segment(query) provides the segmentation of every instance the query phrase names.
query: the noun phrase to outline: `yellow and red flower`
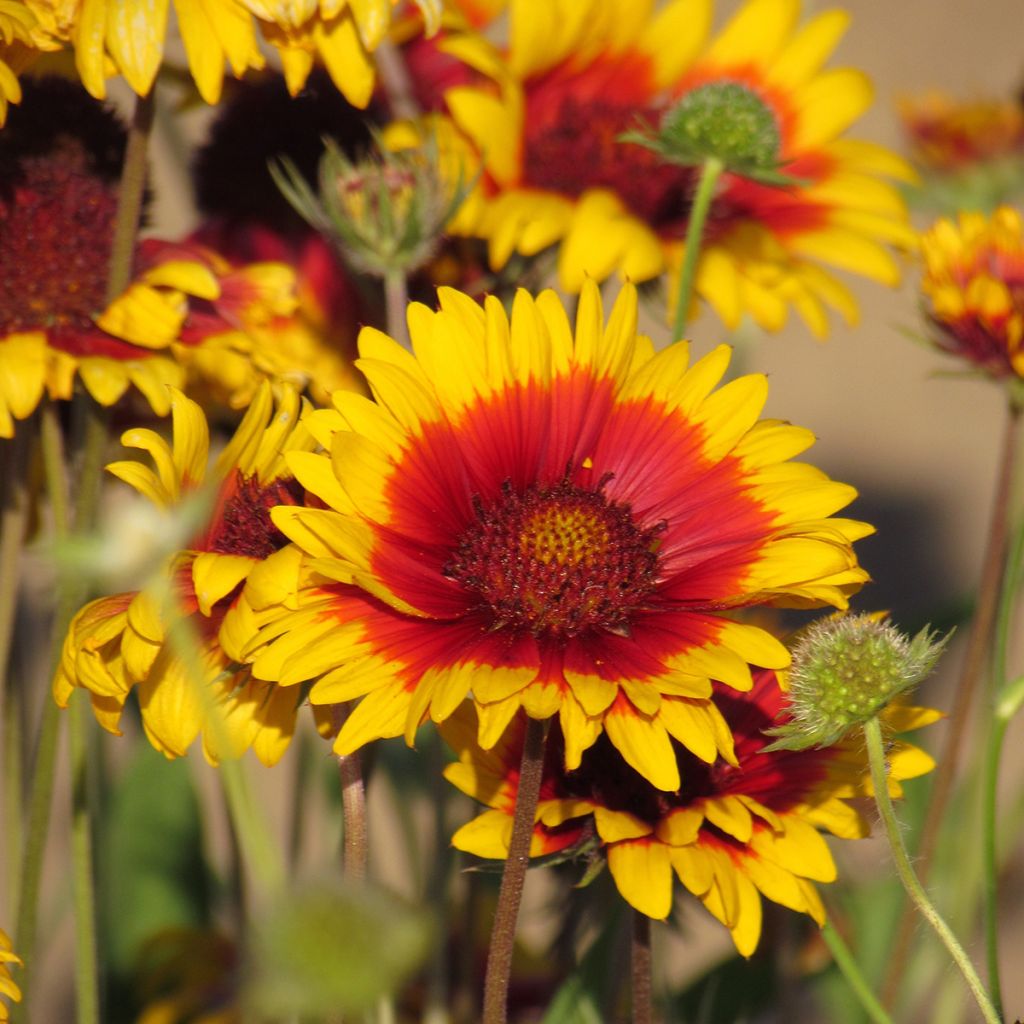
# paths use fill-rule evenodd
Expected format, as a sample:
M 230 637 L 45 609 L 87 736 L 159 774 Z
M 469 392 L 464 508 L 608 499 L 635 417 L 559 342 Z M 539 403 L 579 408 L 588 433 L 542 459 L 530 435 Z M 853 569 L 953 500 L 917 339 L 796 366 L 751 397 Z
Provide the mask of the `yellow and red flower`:
M 829 747 L 794 751 L 765 751 L 767 729 L 788 720 L 786 696 L 771 672 L 760 672 L 750 693 L 737 693 L 715 684 L 715 699 L 734 738 L 735 760 L 706 763 L 678 743 L 672 743 L 683 786 L 666 794 L 633 770 L 604 737 L 585 753 L 576 770 L 565 770 L 560 750 L 564 738 L 556 724 L 550 732 L 530 855 L 565 853 L 596 839 L 620 893 L 638 911 L 657 919 L 667 918 L 673 905 L 673 874 L 729 929 L 739 953 L 751 956 L 761 935 L 762 896 L 823 923 L 826 915 L 814 882 L 832 882 L 836 876 L 835 863 L 819 829 L 848 840 L 870 835 L 870 824 L 847 800 L 872 792 L 861 740 L 849 738 Z M 460 760 L 444 769 L 450 783 L 492 808 L 457 831 L 452 842 L 457 848 L 487 858 L 506 858 L 511 834 L 526 718 L 518 714 L 494 749 L 484 750 L 477 741 L 474 709 L 467 703 L 440 728 Z M 896 740 L 889 750 L 890 793 L 900 795 L 899 782 L 928 772 L 934 763 L 924 751 Z M 882 716 L 894 732 L 918 728 L 941 717 L 933 710 L 894 704 Z
M 890 245 L 910 247 L 914 241 L 900 195 L 884 178 L 913 178 L 913 172 L 900 158 L 873 144 L 839 138 L 869 106 L 872 90 L 864 75 L 852 69 L 821 70 L 849 22 L 846 12 L 828 9 L 798 28 L 800 0 L 749 0 L 710 43 L 712 0 L 674 0 L 658 8 L 631 0 L 559 0 L 540 9 L 528 0 L 512 0 L 509 51 L 503 56 L 467 34 L 443 41 L 442 48 L 474 69 L 476 83 L 458 82 L 445 90 L 446 107 L 463 149 L 452 156 L 465 178 L 480 169 L 481 183 L 452 226 L 455 231 L 488 239 L 492 269 L 502 268 L 514 252 L 529 257 L 557 244 L 559 285 L 578 293 L 586 276 L 601 280 L 615 273 L 638 283 L 679 269 L 697 169 L 670 165 L 644 148 L 620 140 L 640 119 L 655 120 L 700 88 L 718 83 L 739 84 L 759 99 L 778 125 L 780 169 L 796 181 L 776 188 L 727 172 L 714 196 L 696 280 L 697 291 L 730 327 L 746 312 L 767 330 L 780 329 L 792 306 L 817 336 L 827 335 L 829 307 L 854 322 L 858 308 L 848 290 L 822 263 L 893 286 L 900 276 Z
M 842 605 L 865 579 L 850 542 L 872 531 L 865 524 L 830 517 L 854 497 L 854 490 L 791 458 L 813 442 L 810 432 L 759 416 L 768 387 L 762 375 L 746 376 L 715 391 L 730 358 L 724 345 L 690 366 L 685 342 L 655 354 L 650 340 L 636 333 L 637 291 L 625 286 L 606 323 L 597 286 L 590 281 L 580 297 L 575 335 L 555 294 L 517 294 L 510 319 L 493 296 L 482 306 L 450 288 L 439 290 L 440 311 L 411 304 L 408 317 L 415 356 L 371 327 L 360 334 L 360 363 L 377 403 L 347 392 L 334 395 L 334 410 L 314 413 L 306 422 L 331 455 L 297 454 L 288 461 L 302 485 L 325 506 L 277 508 L 273 521 L 306 555 L 295 594 L 248 585 L 243 596 L 263 628 L 246 652 L 256 676 L 287 686 L 317 678 L 309 699 L 329 705 L 362 697 L 337 739 L 336 750 L 347 753 L 376 738 L 405 734 L 410 743 L 424 719 L 445 720 L 471 691 L 480 712 L 481 744 L 492 746 L 521 706 L 534 718 L 560 717 L 570 769 L 603 731 L 637 770 L 666 791 L 680 786 L 671 736 L 708 761 L 732 756 L 729 733 L 710 698 L 712 677 L 743 690 L 751 685 L 749 664 L 785 668 L 790 655 L 770 634 L 730 618 L 730 610 L 751 605 Z
M 108 730 L 118 734 L 121 712 L 131 690 L 137 690 L 145 732 L 151 743 L 168 757 L 182 756 L 201 731 L 206 755 L 212 762 L 252 748 L 263 763 L 274 764 L 284 752 L 294 731 L 298 693 L 258 682 L 226 653 L 221 637 L 244 629 L 233 609 L 241 584 L 287 543 L 270 520 L 270 506 L 298 501 L 302 491 L 286 467 L 284 452 L 312 448 L 315 443 L 299 423 L 300 401 L 296 392 L 286 387 L 276 409 L 267 383 L 262 384 L 239 428 L 215 464 L 216 502 L 204 530 L 169 558 L 159 586 L 98 599 L 80 610 L 69 629 L 53 688 L 58 705 L 66 706 L 76 686 L 89 690 L 96 718 Z M 173 444 L 149 429 L 133 429 L 122 434 L 122 444 L 150 454 L 154 469 L 136 461 L 115 462 L 106 468 L 163 511 L 183 513 L 184 500 L 202 489 L 206 475 L 210 434 L 201 408 L 176 390 L 172 392 Z M 195 665 L 181 655 L 182 642 L 196 647 Z M 182 621 L 192 635 L 181 637 Z
M 990 216 L 979 213 L 961 213 L 956 221 L 942 217 L 921 238 L 924 274 L 921 287 L 925 300 L 924 310 L 933 328 L 929 336 L 939 348 L 959 356 L 997 378 L 1024 376 L 1024 220 L 1017 209 L 1003 205 Z
M 913 158 L 926 169 L 941 172 L 953 172 L 1024 154 L 1024 110 L 1016 99 L 995 97 L 959 101 L 941 92 L 933 91 L 915 99 L 905 99 L 898 105 L 905 132 L 911 145 Z
M 273 330 L 296 309 L 294 272 L 282 264 L 262 263 L 237 268 L 208 250 L 149 241 L 138 247 L 136 279 L 110 304 L 105 298 L 123 140 L 122 130 L 102 108 L 68 83 L 53 79 L 34 84 L 0 136 L 0 217 L 5 225 L 0 237 L 0 438 L 13 436 L 14 422 L 30 416 L 46 392 L 53 399 L 70 399 L 76 377 L 100 405 L 111 406 L 133 387 L 143 395 L 158 416 L 169 412 L 167 385 L 181 386 L 185 379 L 182 361 L 216 379 L 220 390 L 237 405 L 249 399 L 261 377 L 296 374 L 286 351 L 275 350 Z

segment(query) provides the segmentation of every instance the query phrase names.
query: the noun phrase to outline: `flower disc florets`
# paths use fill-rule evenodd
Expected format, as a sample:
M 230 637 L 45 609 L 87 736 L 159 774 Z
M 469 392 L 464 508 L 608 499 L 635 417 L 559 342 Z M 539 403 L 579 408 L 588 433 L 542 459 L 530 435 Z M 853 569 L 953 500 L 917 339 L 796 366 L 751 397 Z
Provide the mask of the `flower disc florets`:
M 792 722 L 768 731 L 779 738 L 766 750 L 822 747 L 837 742 L 850 728 L 875 716 L 896 697 L 912 689 L 930 673 L 950 636 L 935 641 L 936 634 L 926 627 L 910 639 L 895 627 L 870 615 L 832 617 L 809 626 L 795 646 L 789 678 Z
M 609 501 L 600 488 L 589 491 L 563 480 L 552 486 L 535 485 L 518 495 L 507 484 L 499 501 L 488 508 L 476 500 L 477 521 L 462 537 L 456 552 L 445 568 L 445 575 L 479 595 L 493 618 L 493 628 L 530 632 L 539 637 L 568 638 L 593 628 L 628 634 L 629 617 L 655 589 L 658 576 L 657 538 L 662 526 L 642 530 L 634 523 L 628 505 Z

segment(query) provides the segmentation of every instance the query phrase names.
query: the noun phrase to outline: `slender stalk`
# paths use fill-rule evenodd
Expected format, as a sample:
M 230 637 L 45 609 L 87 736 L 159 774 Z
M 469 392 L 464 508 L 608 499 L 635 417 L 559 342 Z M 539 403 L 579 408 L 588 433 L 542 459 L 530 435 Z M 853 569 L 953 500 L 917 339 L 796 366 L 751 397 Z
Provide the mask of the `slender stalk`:
M 384 277 L 387 333 L 407 349 L 411 347 L 406 318 L 406 309 L 408 305 L 407 281 L 405 274 L 399 270 L 392 270 Z
M 368 864 L 368 832 L 366 818 L 365 791 L 360 754 L 338 755 L 338 767 L 341 786 L 343 813 L 343 869 L 346 876 L 354 880 L 361 880 L 366 877 Z M 351 706 L 347 704 L 332 706 L 332 720 L 336 730 L 340 731 L 350 712 Z
M 975 693 L 981 680 L 992 637 L 1003 579 L 1012 500 L 1014 471 L 1019 449 L 1021 410 L 1009 404 L 997 474 L 996 486 L 978 590 L 978 596 L 952 708 L 948 717 L 949 726 L 943 748 L 937 755 L 938 765 L 915 859 L 921 883 L 927 883 L 939 835 L 956 779 L 960 753 L 969 722 Z M 882 991 L 882 1000 L 888 1007 L 892 1005 L 904 974 L 914 930 L 915 918 L 914 908 L 907 904 L 900 919 Z
M 843 975 L 847 983 L 860 1002 L 862 1007 L 874 1024 L 893 1024 L 892 1018 L 875 995 L 854 956 L 839 933 L 830 922 L 826 922 L 821 934 L 826 945 L 832 954 L 835 963 Z
M 107 301 L 112 301 L 121 294 L 130 282 L 148 171 L 147 152 L 155 113 L 155 98 L 152 90 L 148 96 L 137 96 L 133 119 L 129 131 L 119 187 L 118 207 L 115 219 L 107 282 Z
M 482 1024 L 504 1024 L 507 1020 L 507 1001 L 518 913 L 525 881 L 540 789 L 548 722 L 529 718 L 526 728 L 509 850 L 501 883 L 486 967 Z
M 911 900 L 939 937 L 962 974 L 987 1024 L 1001 1024 L 1001 1019 L 965 951 L 945 921 L 932 904 L 912 865 L 889 794 L 886 758 L 880 723 L 876 715 L 864 724 L 864 729 L 875 799 L 892 854 L 897 873 Z
M 400 50 L 395 44 L 385 39 L 379 43 L 374 54 L 380 79 L 389 100 L 393 119 L 415 119 L 420 112 L 412 80 Z
M 695 196 L 690 211 L 685 240 L 685 252 L 678 285 L 672 335 L 672 341 L 680 339 L 683 335 L 689 311 L 705 223 L 710 209 L 716 185 L 725 165 L 718 157 L 708 157 L 703 165 Z
M 1024 522 L 1016 530 L 1006 564 L 996 621 L 993 663 L 993 678 L 1000 689 L 989 728 L 989 735 L 985 744 L 982 781 L 983 890 L 986 955 L 990 990 L 996 1010 L 1002 1015 L 1002 1000 L 998 942 L 998 882 L 999 878 L 997 802 L 999 767 L 1007 729 L 1024 696 L 1020 681 L 1015 684 L 1009 683 L 1007 669 L 1009 639 L 1024 550 Z
M 631 967 L 632 1014 L 633 1024 L 651 1024 L 653 1016 L 651 935 L 651 919 L 634 908 L 632 916 Z
M 20 559 L 28 523 L 29 505 L 26 481 L 27 451 L 34 435 L 35 421 L 29 420 L 21 424 L 12 440 L 0 443 L 0 466 L 2 470 L 3 498 L 0 510 L 0 705 L 3 722 L 2 730 L 3 760 L 0 764 L 3 780 L 4 850 L 8 871 L 6 890 L 16 899 L 23 840 L 23 785 L 22 696 L 18 687 L 9 684 L 11 646 L 20 578 Z
M 73 884 L 76 958 L 75 963 L 77 1024 L 100 1024 L 98 956 L 97 952 L 95 882 L 92 841 L 92 806 L 88 768 L 88 738 L 91 716 L 87 695 L 76 692 L 71 704 L 70 747 L 72 783 L 72 828 Z

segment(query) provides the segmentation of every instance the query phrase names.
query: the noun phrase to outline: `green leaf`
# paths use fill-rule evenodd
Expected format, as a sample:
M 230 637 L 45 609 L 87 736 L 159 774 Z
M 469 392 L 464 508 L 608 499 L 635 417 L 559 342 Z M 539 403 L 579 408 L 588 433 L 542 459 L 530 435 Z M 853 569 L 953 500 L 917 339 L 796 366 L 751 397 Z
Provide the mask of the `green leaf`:
M 265 915 L 253 923 L 243 983 L 243 1004 L 260 1020 L 359 1012 L 372 1008 L 382 996 L 392 992 L 423 962 L 430 948 L 433 930 L 429 916 L 380 888 L 369 884 L 333 880 L 291 891 Z

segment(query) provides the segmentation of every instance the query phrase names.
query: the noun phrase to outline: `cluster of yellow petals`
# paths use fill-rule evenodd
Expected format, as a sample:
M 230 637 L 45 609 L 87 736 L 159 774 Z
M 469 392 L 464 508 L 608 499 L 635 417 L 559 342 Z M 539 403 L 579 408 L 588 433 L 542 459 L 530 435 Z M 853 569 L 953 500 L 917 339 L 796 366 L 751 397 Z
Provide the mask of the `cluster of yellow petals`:
M 188 64 L 201 97 L 210 104 L 220 100 L 226 65 L 238 79 L 249 70 L 263 68 L 267 62 L 260 48 L 260 36 L 278 51 L 290 90 L 296 94 L 303 86 L 315 60 L 321 60 L 341 92 L 357 107 L 366 107 L 374 86 L 373 52 L 384 38 L 391 23 L 394 0 L 173 0 L 178 26 Z M 168 0 L 6 0 L 0 7 L 0 45 L 6 43 L 15 26 L 30 55 L 69 46 L 74 48 L 76 73 L 89 93 L 102 100 L 106 94 L 106 79 L 119 73 L 139 96 L 148 94 L 164 61 L 169 11 Z M 12 65 L 0 48 L 0 115 L 8 101 L 16 102 L 20 94 Z M 416 0 L 428 32 L 438 28 L 441 11 L 440 0 Z
M 943 217 L 922 235 L 921 244 L 924 272 L 921 288 L 927 301 L 927 311 L 938 329 L 934 340 L 942 348 L 964 358 L 995 376 L 1024 375 L 1024 353 L 1020 347 L 1024 336 L 1024 221 L 1019 210 L 1003 205 L 990 216 L 974 212 L 961 212 L 956 220 Z
M 15 982 L 11 972 L 11 965 L 19 965 L 23 962 L 13 951 L 13 947 L 9 936 L 0 928 L 0 1024 L 5 1024 L 9 1019 L 9 1010 L 6 998 L 20 1003 L 22 997 L 20 988 Z

